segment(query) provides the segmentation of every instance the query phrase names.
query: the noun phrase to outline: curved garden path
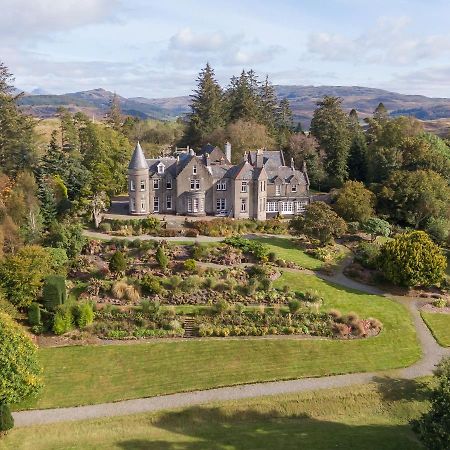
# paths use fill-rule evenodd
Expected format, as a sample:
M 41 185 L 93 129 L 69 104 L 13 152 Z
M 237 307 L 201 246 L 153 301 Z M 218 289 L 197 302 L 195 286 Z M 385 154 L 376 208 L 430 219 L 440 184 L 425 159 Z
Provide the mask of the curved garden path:
M 23 411 L 13 413 L 16 426 L 27 426 L 60 422 L 108 417 L 186 407 L 219 401 L 236 400 L 255 397 L 341 387 L 372 382 L 382 377 L 388 376 L 406 379 L 412 379 L 422 376 L 430 375 L 438 362 L 445 356 L 450 356 L 450 349 L 446 349 L 439 346 L 420 316 L 419 308 L 423 301 L 410 297 L 401 297 L 393 296 L 377 288 L 363 284 L 348 278 L 343 274 L 343 269 L 348 261 L 344 261 L 337 273 L 331 276 L 326 275 L 316 272 L 317 276 L 327 281 L 349 288 L 372 294 L 385 296 L 404 305 L 411 313 L 416 330 L 418 339 L 422 349 L 422 358 L 414 364 L 406 368 L 381 372 L 336 375 L 318 378 L 306 378 L 294 380 L 257 383 L 167 395 L 108 403 L 76 407 Z M 99 238 L 96 233 L 89 232 L 88 237 Z M 295 271 L 295 269 L 283 269 L 289 271 Z M 222 238 L 212 238 L 218 241 Z

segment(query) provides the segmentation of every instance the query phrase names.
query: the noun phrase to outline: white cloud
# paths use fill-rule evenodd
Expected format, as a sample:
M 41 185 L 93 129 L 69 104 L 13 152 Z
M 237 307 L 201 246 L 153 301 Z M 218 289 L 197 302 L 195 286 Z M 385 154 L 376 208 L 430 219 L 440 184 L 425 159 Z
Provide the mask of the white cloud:
M 283 47 L 276 45 L 263 45 L 257 40 L 247 40 L 243 34 L 228 35 L 220 31 L 204 32 L 198 33 L 189 28 L 183 28 L 171 37 L 167 49 L 162 52 L 160 56 L 160 61 L 167 62 L 180 69 L 186 69 L 193 66 L 197 66 L 208 60 L 215 65 L 227 67 L 238 66 L 242 67 L 244 66 L 248 67 L 272 61 L 279 52 L 283 51 Z
M 0 0 L 0 38 L 3 42 L 18 39 L 29 39 L 37 35 L 47 36 L 53 32 L 61 31 L 106 20 L 112 18 L 115 9 L 120 0 Z
M 308 52 L 319 57 L 323 60 L 361 62 L 376 64 L 406 65 L 423 60 L 438 58 L 450 52 L 450 35 L 430 35 L 422 38 L 409 36 L 407 29 L 411 22 L 408 17 L 391 18 L 383 17 L 376 22 L 375 26 L 355 37 L 349 37 L 341 34 L 317 33 L 310 34 L 307 46 Z

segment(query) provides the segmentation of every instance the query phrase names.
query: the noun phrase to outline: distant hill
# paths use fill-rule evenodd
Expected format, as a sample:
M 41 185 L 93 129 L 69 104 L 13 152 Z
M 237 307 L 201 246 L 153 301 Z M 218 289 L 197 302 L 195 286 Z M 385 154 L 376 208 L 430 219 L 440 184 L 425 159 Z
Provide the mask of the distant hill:
M 443 130 L 435 125 L 442 122 L 448 128 L 448 121 L 437 120 L 450 118 L 450 98 L 434 98 L 418 95 L 404 95 L 379 89 L 355 86 L 297 86 L 279 85 L 274 87 L 279 98 L 287 98 L 290 102 L 296 122 L 300 121 L 305 129 L 308 129 L 317 101 L 327 94 L 342 97 L 344 108 L 348 110 L 355 108 L 362 118 L 370 115 L 379 103 L 383 102 L 391 115 L 410 115 L 425 121 L 434 120 L 434 130 L 443 133 Z M 98 119 L 104 116 L 113 93 L 100 88 L 91 90 L 59 95 L 35 95 L 25 94 L 20 100 L 20 104 L 25 111 L 33 115 L 44 118 L 54 116 L 59 106 L 63 106 L 74 112 L 82 111 L 89 115 L 95 115 Z M 123 113 L 142 118 L 150 118 L 168 120 L 181 116 L 189 112 L 190 96 L 183 96 L 167 98 L 147 98 L 141 97 L 127 98 L 118 96 Z

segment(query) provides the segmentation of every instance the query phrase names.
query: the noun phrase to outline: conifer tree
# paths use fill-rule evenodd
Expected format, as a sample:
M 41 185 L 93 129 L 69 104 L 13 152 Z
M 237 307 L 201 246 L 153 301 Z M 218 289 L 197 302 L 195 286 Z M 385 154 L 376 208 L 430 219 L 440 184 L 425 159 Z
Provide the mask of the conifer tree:
M 343 111 L 341 105 L 343 99 L 331 96 L 325 96 L 322 100 L 317 102 L 318 107 L 315 111 L 312 119 L 310 131 L 315 136 L 326 155 L 325 169 L 332 184 L 340 186 L 348 177 L 348 159 L 351 141 L 347 114 Z
M 215 130 L 225 125 L 224 107 L 223 100 L 223 92 L 214 75 L 214 71 L 208 62 L 203 70 L 202 69 L 197 79 L 197 88 L 191 96 L 191 115 L 190 113 L 187 135 L 190 145 L 202 144 L 205 137 Z
M 280 101 L 277 113 L 277 119 L 276 123 L 277 127 L 277 140 L 280 147 L 284 149 L 288 147 L 291 134 L 292 134 L 293 124 L 292 111 L 288 99 L 285 98 Z
M 7 175 L 15 175 L 19 172 L 31 168 L 37 159 L 36 152 L 34 128 L 35 124 L 35 120 L 21 113 L 17 105 L 17 100 L 20 96 L 13 96 L 12 93 L 13 88 L 12 83 L 14 79 L 5 65 L 0 61 L 0 170 Z
M 262 124 L 266 126 L 266 128 L 270 135 L 274 137 L 276 133 L 276 126 L 278 107 L 276 94 L 274 88 L 267 75 L 264 81 L 261 85 L 259 90 L 260 102 L 260 120 Z
M 359 118 L 355 109 L 351 109 L 349 116 L 349 128 L 351 135 L 351 143 L 348 163 L 349 179 L 359 181 L 366 181 L 367 175 L 367 145 L 364 133 L 359 123 Z
M 230 122 L 234 122 L 240 119 L 247 121 L 254 121 L 259 122 L 260 118 L 260 108 L 259 85 L 255 73 L 251 71 L 247 73 L 243 70 L 239 77 L 232 77 L 229 88 L 227 90 L 227 105 L 229 120 Z
M 385 106 L 382 102 L 380 102 L 374 112 L 373 117 L 376 120 L 381 123 L 387 121 L 389 116 L 388 112 Z

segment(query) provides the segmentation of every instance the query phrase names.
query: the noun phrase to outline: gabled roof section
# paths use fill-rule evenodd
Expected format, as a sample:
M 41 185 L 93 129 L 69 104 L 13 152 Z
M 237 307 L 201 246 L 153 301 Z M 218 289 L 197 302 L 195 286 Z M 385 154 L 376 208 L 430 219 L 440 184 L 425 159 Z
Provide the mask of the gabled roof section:
M 148 159 L 147 161 L 149 168 L 150 176 L 158 175 L 158 166 L 161 164 L 165 166 L 164 173 L 165 174 L 169 174 L 173 177 L 177 176 L 176 175 L 177 159 L 173 157 L 165 157 L 161 158 L 153 159 Z M 163 175 L 163 174 L 159 174 L 159 175 Z
M 263 164 L 266 169 L 275 169 L 281 166 L 284 166 L 285 164 L 284 154 L 283 154 L 282 150 L 271 151 L 267 150 L 263 150 Z M 256 159 L 257 151 L 250 151 L 248 155 L 248 159 L 251 164 L 256 166 Z
M 140 145 L 139 141 L 138 141 L 134 150 L 131 160 L 129 164 L 128 169 L 135 170 L 143 169 L 147 169 L 149 168 L 143 151 Z

